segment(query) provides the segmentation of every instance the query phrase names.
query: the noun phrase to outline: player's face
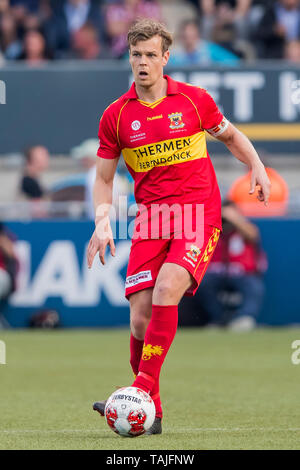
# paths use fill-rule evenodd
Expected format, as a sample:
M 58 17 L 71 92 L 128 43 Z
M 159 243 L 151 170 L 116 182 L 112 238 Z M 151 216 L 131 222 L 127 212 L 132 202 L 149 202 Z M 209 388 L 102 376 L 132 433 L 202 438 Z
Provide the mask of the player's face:
M 153 36 L 151 39 L 137 42 L 137 44 L 130 47 L 130 56 L 129 61 L 131 65 L 135 82 L 138 86 L 142 86 L 146 88 L 152 87 L 163 75 L 163 67 L 167 64 L 169 56 L 169 50 L 162 54 L 162 40 L 160 36 Z
M 46 170 L 48 168 L 49 164 L 49 154 L 48 150 L 44 147 L 40 146 L 36 146 L 32 152 L 31 162 L 34 167 L 35 167 L 37 171 L 42 172 Z

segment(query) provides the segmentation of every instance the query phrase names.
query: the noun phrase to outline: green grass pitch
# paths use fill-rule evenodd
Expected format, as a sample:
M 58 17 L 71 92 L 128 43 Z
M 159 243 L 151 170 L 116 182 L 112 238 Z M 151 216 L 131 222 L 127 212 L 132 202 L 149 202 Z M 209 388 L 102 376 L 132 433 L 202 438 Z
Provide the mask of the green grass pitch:
M 94 401 L 107 398 L 114 389 L 133 383 L 129 363 L 129 333 L 127 329 L 106 330 L 14 331 L 0 331 L 0 339 L 6 342 L 7 364 L 0 366 L 0 449 L 90 449 L 123 450 L 222 449 L 300 449 L 300 413 L 299 409 L 300 383 L 300 365 L 293 365 L 291 361 L 291 343 L 300 337 L 300 329 L 259 329 L 253 332 L 239 334 L 205 329 L 183 329 L 179 330 L 162 370 L 161 383 L 161 393 L 164 409 L 163 434 L 159 436 L 142 436 L 131 439 L 119 437 L 110 430 L 103 419 L 91 409 Z

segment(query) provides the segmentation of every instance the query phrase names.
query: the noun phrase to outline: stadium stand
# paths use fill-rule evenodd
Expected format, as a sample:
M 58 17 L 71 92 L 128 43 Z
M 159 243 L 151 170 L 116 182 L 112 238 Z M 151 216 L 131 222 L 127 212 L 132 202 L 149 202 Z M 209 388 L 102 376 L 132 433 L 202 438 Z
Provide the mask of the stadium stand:
M 261 58 L 283 58 L 289 41 L 296 48 L 295 41 L 299 41 L 300 34 L 299 17 L 299 0 L 271 0 L 267 1 L 257 0 L 140 0 L 44 0 L 39 2 L 26 0 L 2 0 L 0 10 L 0 52 L 5 60 L 26 60 L 28 54 L 39 54 L 43 60 L 67 59 L 67 58 L 83 60 L 116 58 L 121 59 L 127 56 L 126 33 L 131 23 L 139 17 L 152 17 L 162 20 L 175 35 L 175 45 L 182 20 L 194 20 L 198 23 L 201 36 L 205 39 L 217 44 L 246 60 L 252 60 L 255 56 Z M 94 53 L 85 53 L 85 48 L 92 49 Z M 293 58 L 300 56 L 291 52 Z

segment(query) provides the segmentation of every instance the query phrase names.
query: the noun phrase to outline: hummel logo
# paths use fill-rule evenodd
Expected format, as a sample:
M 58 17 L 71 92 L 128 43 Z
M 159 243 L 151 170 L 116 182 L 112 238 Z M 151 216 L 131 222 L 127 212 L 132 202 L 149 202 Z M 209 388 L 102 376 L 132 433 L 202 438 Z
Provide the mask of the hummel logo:
M 163 118 L 163 115 L 161 114 L 156 116 L 151 117 L 147 117 L 147 121 L 150 121 Z

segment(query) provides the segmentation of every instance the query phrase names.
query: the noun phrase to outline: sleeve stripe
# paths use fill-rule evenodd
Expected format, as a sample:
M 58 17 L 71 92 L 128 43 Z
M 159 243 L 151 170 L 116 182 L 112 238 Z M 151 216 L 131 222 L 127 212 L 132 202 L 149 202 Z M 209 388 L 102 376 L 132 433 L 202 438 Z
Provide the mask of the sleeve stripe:
M 200 116 L 197 108 L 195 104 L 190 97 L 185 94 L 181 92 L 179 93 L 182 94 L 184 96 L 191 102 L 195 109 L 199 120 L 200 128 L 201 129 L 202 129 L 202 125 Z
M 123 109 L 127 104 L 129 101 L 129 99 L 127 99 L 127 100 L 122 107 L 119 112 L 118 118 L 116 131 L 118 143 L 119 145 L 120 148 L 121 146 L 120 147 L 119 133 L 119 125 L 121 114 Z

